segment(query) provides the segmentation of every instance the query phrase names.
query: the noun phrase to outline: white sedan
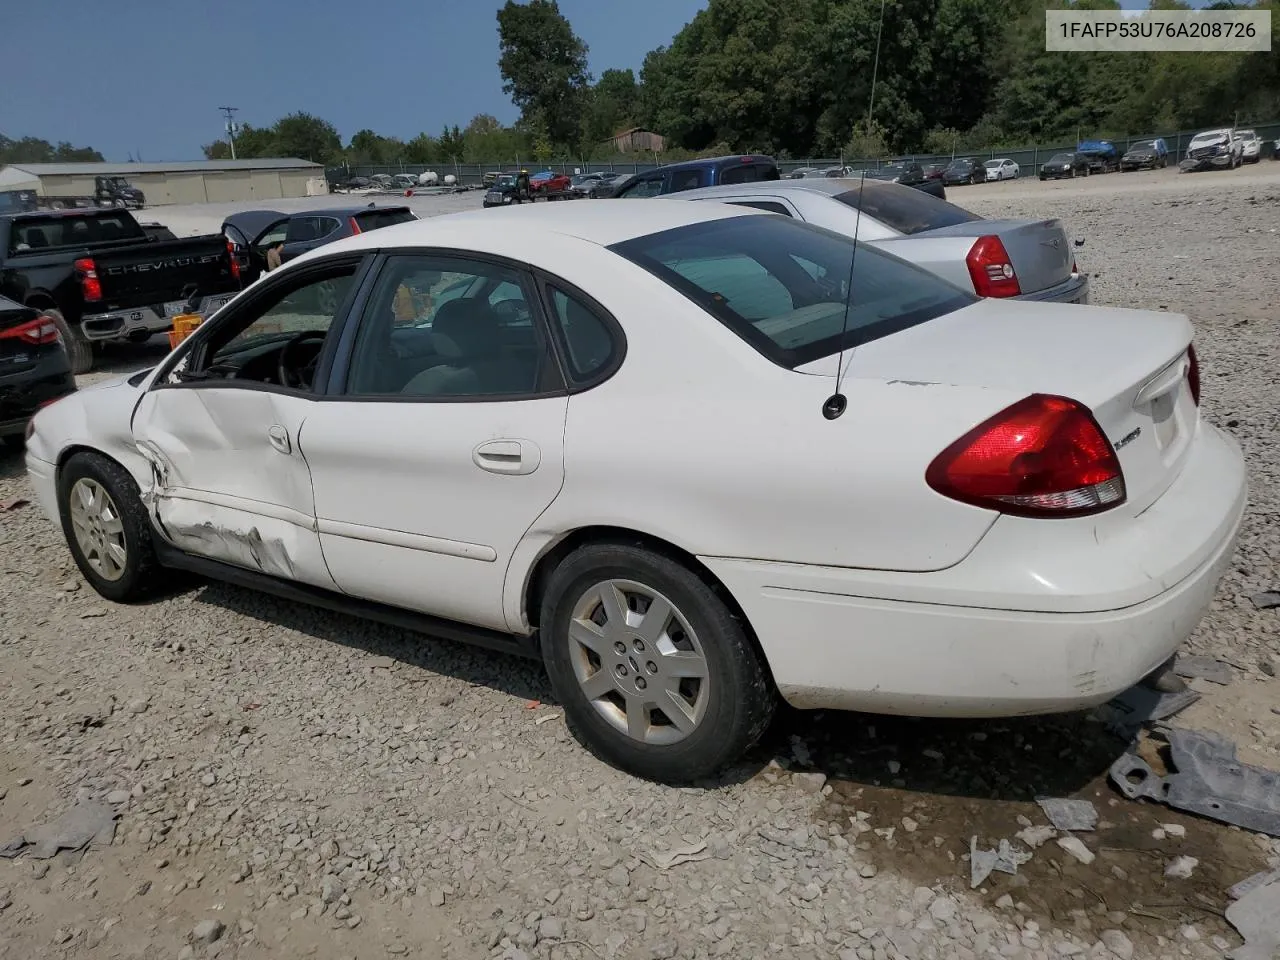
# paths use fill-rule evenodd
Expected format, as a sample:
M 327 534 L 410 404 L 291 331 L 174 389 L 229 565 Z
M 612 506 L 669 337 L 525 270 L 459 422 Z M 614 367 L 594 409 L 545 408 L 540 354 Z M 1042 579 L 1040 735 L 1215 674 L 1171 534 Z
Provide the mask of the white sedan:
M 985 162 L 986 177 L 987 181 L 999 181 L 1018 178 L 1020 174 L 1020 166 L 1010 158 L 997 158 Z
M 211 318 L 154 369 L 78 392 L 41 410 L 28 436 L 27 469 L 44 511 L 61 526 L 81 574 L 103 597 L 124 603 L 147 596 L 173 567 L 542 660 L 574 731 L 603 757 L 638 775 L 679 783 L 706 776 L 737 759 L 768 725 L 779 695 L 797 707 L 970 717 L 1064 711 L 1102 702 L 1161 667 L 1197 625 L 1230 558 L 1247 496 L 1242 456 L 1233 441 L 1200 418 L 1191 322 L 1152 312 L 981 299 L 882 251 L 799 221 L 721 204 L 599 202 L 460 214 L 393 226 L 328 245 L 266 275 Z

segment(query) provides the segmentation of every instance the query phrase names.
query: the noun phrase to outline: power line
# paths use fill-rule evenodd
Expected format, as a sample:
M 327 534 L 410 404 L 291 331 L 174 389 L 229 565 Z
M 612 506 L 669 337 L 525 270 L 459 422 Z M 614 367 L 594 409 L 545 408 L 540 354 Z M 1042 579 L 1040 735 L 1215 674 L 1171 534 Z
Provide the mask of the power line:
M 229 140 L 231 155 L 231 159 L 236 159 L 235 137 L 236 127 L 234 119 L 234 115 L 239 109 L 238 107 L 226 106 L 221 106 L 217 108 L 224 113 L 225 119 L 225 125 Z

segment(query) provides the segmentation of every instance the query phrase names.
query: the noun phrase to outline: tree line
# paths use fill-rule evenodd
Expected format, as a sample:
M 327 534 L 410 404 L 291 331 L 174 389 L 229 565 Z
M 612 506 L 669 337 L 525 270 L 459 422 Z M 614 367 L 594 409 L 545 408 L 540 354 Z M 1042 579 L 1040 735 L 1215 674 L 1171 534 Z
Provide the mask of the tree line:
M 75 146 L 65 141 L 54 143 L 34 137 L 25 137 L 15 140 L 0 133 L 0 164 L 64 162 L 100 162 L 104 159 L 101 153 L 91 148 Z

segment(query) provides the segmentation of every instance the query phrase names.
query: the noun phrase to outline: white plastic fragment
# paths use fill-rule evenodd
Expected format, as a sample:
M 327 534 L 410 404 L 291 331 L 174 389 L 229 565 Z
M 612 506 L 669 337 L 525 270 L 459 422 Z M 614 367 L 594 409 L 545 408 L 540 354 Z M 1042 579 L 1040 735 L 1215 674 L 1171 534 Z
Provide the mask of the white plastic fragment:
M 1095 861 L 1095 854 L 1091 851 L 1076 836 L 1066 836 L 1057 838 L 1057 845 L 1083 864 L 1087 865 Z

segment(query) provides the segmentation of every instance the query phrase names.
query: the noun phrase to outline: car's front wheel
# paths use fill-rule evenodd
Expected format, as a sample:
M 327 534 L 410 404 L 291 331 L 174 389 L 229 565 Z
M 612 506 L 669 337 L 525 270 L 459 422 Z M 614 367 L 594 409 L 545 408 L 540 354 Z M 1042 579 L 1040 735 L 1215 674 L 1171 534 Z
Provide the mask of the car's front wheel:
M 679 562 L 638 545 L 599 542 L 579 548 L 562 561 L 548 581 L 540 626 L 543 659 L 555 691 L 579 740 L 605 760 L 633 774 L 665 783 L 684 783 L 709 777 L 739 758 L 766 730 L 776 706 L 776 690 L 761 658 L 740 620 L 707 582 Z
M 63 531 L 76 564 L 90 585 L 103 597 L 118 602 L 129 602 L 141 599 L 152 593 L 162 582 L 162 572 L 155 557 L 150 521 L 132 476 L 116 462 L 96 453 L 83 452 L 73 455 L 60 472 L 58 480 L 58 506 Z

